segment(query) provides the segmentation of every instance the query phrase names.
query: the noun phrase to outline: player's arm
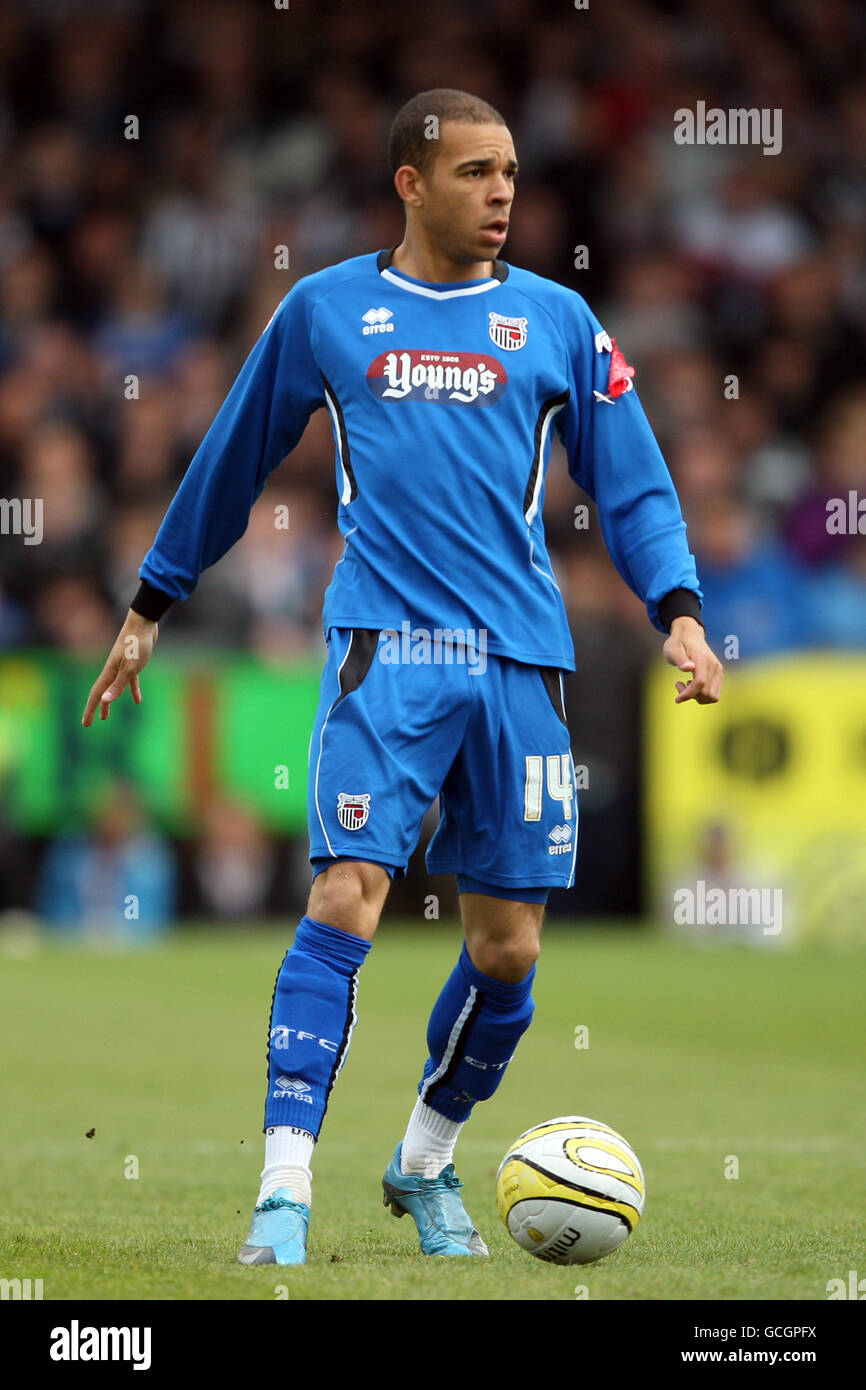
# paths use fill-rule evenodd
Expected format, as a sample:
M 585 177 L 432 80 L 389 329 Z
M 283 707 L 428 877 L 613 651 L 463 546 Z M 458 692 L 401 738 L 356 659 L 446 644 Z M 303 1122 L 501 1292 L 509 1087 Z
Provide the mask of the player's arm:
M 129 686 L 134 702 L 141 703 L 139 675 L 150 656 L 157 636 L 157 623 L 173 602 L 190 597 L 202 572 L 221 558 L 247 529 L 250 511 L 271 472 L 298 442 L 312 412 L 324 402 L 321 377 L 311 347 L 311 308 L 304 281 L 300 281 L 281 303 L 247 359 L 188 468 L 139 571 L 141 585 L 107 661 L 88 698 L 81 723 L 89 728 L 98 704 L 102 720 L 108 717 L 111 702 Z
M 671 476 L 634 387 L 627 389 L 633 374 L 620 355 L 611 350 L 609 338 L 583 302 L 575 295 L 570 305 L 568 348 L 572 393 L 558 420 L 572 477 L 596 503 L 605 543 L 619 574 L 646 605 L 651 623 L 668 637 L 662 651 L 667 660 L 688 675 L 685 681 L 676 681 L 676 702 L 715 703 L 720 697 L 723 667 L 707 643 L 701 619 L 701 595 L 694 558 L 688 548 L 685 523 Z

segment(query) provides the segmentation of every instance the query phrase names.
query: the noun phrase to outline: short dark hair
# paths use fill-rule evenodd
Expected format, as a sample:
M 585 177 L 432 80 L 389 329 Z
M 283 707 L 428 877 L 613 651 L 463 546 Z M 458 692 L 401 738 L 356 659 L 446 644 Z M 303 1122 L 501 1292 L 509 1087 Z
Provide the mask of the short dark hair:
M 403 105 L 393 120 L 389 133 L 388 156 L 392 173 L 405 164 L 410 165 L 427 174 L 434 163 L 437 141 L 425 133 L 429 116 L 437 117 L 438 122 L 451 121 L 474 124 L 507 124 L 500 113 L 483 99 L 463 91 L 447 88 L 436 88 L 418 94 Z

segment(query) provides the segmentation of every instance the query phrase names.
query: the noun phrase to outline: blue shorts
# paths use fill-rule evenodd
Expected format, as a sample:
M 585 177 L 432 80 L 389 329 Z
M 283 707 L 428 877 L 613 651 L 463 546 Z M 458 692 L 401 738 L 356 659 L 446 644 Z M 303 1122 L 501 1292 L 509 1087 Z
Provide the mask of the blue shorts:
M 425 854 L 430 874 L 457 874 L 458 890 L 543 902 L 550 888 L 573 886 L 579 818 L 561 673 L 447 642 L 409 645 L 373 629 L 331 629 L 328 636 L 328 652 L 310 744 L 308 798 L 311 861 L 317 872 L 341 857 L 378 863 L 401 877 L 419 838 L 422 819 L 438 794 L 441 820 Z

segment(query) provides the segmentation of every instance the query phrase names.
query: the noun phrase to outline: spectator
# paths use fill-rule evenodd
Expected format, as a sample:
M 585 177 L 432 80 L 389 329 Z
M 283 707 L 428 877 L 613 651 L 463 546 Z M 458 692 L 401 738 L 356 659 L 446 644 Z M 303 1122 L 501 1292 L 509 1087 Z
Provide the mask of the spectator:
M 82 937 L 114 945 L 138 945 L 159 937 L 172 925 L 176 908 L 176 870 L 172 853 L 161 836 L 146 827 L 143 813 L 133 787 L 118 783 L 104 787 L 94 811 L 90 835 L 59 835 L 49 844 L 38 876 L 35 908 L 53 933 Z
M 217 798 L 207 807 L 203 832 L 195 857 L 195 874 L 199 893 L 209 916 L 235 922 L 264 915 L 274 872 L 273 854 L 267 838 L 254 815 L 243 806 L 224 798 Z

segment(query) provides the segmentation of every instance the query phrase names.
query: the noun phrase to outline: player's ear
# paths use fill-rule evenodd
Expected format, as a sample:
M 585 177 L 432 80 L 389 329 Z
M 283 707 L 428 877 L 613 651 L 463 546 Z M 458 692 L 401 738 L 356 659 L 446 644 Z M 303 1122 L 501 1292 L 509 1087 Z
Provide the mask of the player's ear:
M 416 207 L 421 206 L 422 198 L 418 185 L 422 180 L 422 174 L 412 165 L 401 165 L 395 173 L 394 178 L 395 189 L 402 200 Z

